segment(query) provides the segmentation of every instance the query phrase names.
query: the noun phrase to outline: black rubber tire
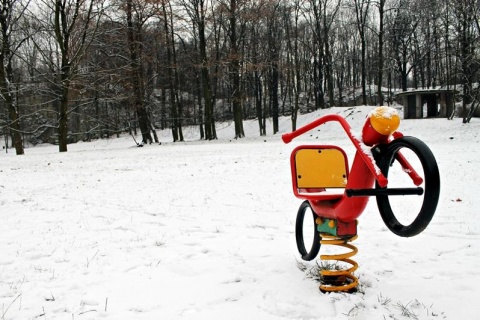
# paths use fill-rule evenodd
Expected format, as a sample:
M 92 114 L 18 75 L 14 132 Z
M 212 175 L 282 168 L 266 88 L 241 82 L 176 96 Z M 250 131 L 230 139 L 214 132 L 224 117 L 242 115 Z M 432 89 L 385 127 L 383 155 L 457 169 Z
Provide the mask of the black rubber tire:
M 377 203 L 380 214 L 387 227 L 395 234 L 402 237 L 411 237 L 419 234 L 427 227 L 433 217 L 438 203 L 440 191 L 440 179 L 438 166 L 433 154 L 426 144 L 420 140 L 414 137 L 404 137 L 394 140 L 387 145 L 382 152 L 377 163 L 383 174 L 388 178 L 389 168 L 393 165 L 401 165 L 395 159 L 396 154 L 403 148 L 412 150 L 420 161 L 423 168 L 424 177 L 424 196 L 422 205 L 415 219 L 408 225 L 404 225 L 399 222 L 392 210 L 388 196 L 376 196 Z M 376 188 L 381 189 L 377 182 Z
M 320 242 L 321 238 L 318 231 L 316 229 L 316 225 L 315 220 L 317 216 L 315 214 L 311 209 L 310 205 L 308 201 L 304 201 L 300 206 L 297 213 L 295 229 L 296 242 L 298 250 L 303 260 L 310 261 L 316 258 L 319 252 L 320 248 Z M 305 215 L 308 208 L 312 214 L 314 222 L 314 236 L 310 250 L 308 252 L 305 246 L 303 232 L 303 226 Z

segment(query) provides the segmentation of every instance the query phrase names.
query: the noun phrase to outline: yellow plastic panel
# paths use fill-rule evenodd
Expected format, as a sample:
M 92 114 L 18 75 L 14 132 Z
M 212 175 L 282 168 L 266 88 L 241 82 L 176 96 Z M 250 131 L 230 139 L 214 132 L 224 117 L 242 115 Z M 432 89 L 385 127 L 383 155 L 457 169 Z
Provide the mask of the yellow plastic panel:
M 345 157 L 343 152 L 337 149 L 299 149 L 295 155 L 295 160 L 297 183 L 298 188 L 341 188 L 345 187 L 347 180 L 347 171 Z

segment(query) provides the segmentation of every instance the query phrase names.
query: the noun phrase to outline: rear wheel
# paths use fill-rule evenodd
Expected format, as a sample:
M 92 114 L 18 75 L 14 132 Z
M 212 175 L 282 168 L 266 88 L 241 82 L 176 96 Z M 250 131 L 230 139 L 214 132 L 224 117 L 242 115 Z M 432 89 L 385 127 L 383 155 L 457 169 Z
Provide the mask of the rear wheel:
M 427 227 L 434 215 L 439 198 L 440 188 L 440 179 L 438 166 L 433 154 L 426 144 L 414 137 L 402 137 L 391 142 L 385 146 L 377 163 L 381 171 L 388 179 L 388 188 L 400 187 L 405 188 L 412 187 L 416 187 L 397 159 L 399 153 L 409 162 L 413 168 L 423 179 L 423 183 L 417 187 L 421 187 L 425 190 L 422 195 L 395 196 L 382 195 L 376 196 L 378 207 L 382 218 L 388 228 L 394 233 L 402 237 L 409 237 L 414 236 L 420 233 Z M 381 189 L 377 182 L 376 188 Z
M 321 239 L 318 231 L 317 230 L 315 220 L 317 216 L 312 210 L 308 201 L 304 201 L 300 206 L 297 213 L 295 229 L 296 242 L 298 250 L 303 260 L 310 261 L 314 259 L 318 255 L 320 248 L 320 241 Z M 310 244 L 308 251 L 305 245 L 305 243 Z M 309 216 L 306 220 L 305 216 Z M 311 233 L 313 230 L 313 234 Z

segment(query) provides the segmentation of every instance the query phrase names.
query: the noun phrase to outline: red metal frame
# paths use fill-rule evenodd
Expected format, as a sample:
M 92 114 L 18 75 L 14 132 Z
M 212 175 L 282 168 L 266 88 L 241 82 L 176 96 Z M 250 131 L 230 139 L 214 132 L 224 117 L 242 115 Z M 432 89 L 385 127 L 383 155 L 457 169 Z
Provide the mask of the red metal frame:
M 388 181 L 376 164 L 370 151 L 372 145 L 388 143 L 391 137 L 378 134 L 373 129 L 370 124 L 370 119 L 367 117 L 362 133 L 362 138 L 360 139 L 354 136 L 350 126 L 346 120 L 339 115 L 331 114 L 322 117 L 292 132 L 282 135 L 282 139 L 285 143 L 289 143 L 295 138 L 323 124 L 333 121 L 339 122 L 355 147 L 356 151 L 345 189 L 365 189 L 372 188 L 376 180 L 380 187 L 387 187 Z M 293 189 L 295 196 L 299 198 L 308 200 L 313 210 L 318 216 L 337 220 L 348 223 L 356 220 L 364 210 L 370 198 L 366 196 L 352 197 L 347 197 L 346 193 L 340 194 L 336 194 L 317 192 L 305 192 L 299 193 L 297 186 L 297 182 L 295 171 L 294 155 L 297 150 L 303 148 L 317 148 L 322 146 L 309 146 L 304 145 L 298 147 L 293 150 L 291 158 L 292 181 Z M 421 184 L 423 180 L 415 171 L 408 162 L 402 155 L 398 154 L 397 160 L 398 160 L 417 186 Z M 398 132 L 393 134 L 393 139 L 401 137 L 401 133 Z M 347 173 L 348 171 L 348 159 L 345 157 L 347 164 Z

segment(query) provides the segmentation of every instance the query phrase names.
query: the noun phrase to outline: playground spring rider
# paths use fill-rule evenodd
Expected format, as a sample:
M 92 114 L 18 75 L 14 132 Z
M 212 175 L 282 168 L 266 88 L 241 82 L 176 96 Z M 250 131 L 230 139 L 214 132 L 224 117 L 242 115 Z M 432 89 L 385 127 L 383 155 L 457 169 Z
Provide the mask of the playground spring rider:
M 295 138 L 323 124 L 333 121 L 339 122 L 357 150 L 349 173 L 347 155 L 339 146 L 327 145 L 300 145 L 293 150 L 290 158 L 293 189 L 295 197 L 305 200 L 298 210 L 296 222 L 296 237 L 297 247 L 303 259 L 309 261 L 317 256 L 321 245 L 336 245 L 349 249 L 347 253 L 332 255 L 320 255 L 321 260 L 341 261 L 350 268 L 341 270 L 321 270 L 321 281 L 320 290 L 324 292 L 335 291 L 352 291 L 358 286 L 358 280 L 353 273 L 358 267 L 357 263 L 350 258 L 359 251 L 351 242 L 357 238 L 357 219 L 365 209 L 370 196 L 375 196 L 380 214 L 387 227 L 394 233 L 402 237 L 410 237 L 419 234 L 427 227 L 435 212 L 440 192 L 440 181 L 438 167 L 434 156 L 426 144 L 414 137 L 405 136 L 397 130 L 401 121 L 395 109 L 388 107 L 377 107 L 370 112 L 363 127 L 361 138 L 357 138 L 344 118 L 335 114 L 323 116 L 291 133 L 284 134 L 282 138 L 285 143 L 289 143 Z M 394 212 L 394 196 L 409 196 L 408 199 L 420 200 L 419 208 L 410 224 L 405 224 Z M 305 246 L 303 228 L 305 215 L 311 212 L 314 220 L 314 233 L 313 242 L 308 252 Z M 401 187 L 392 187 L 392 180 L 396 181 L 397 176 L 401 176 Z

